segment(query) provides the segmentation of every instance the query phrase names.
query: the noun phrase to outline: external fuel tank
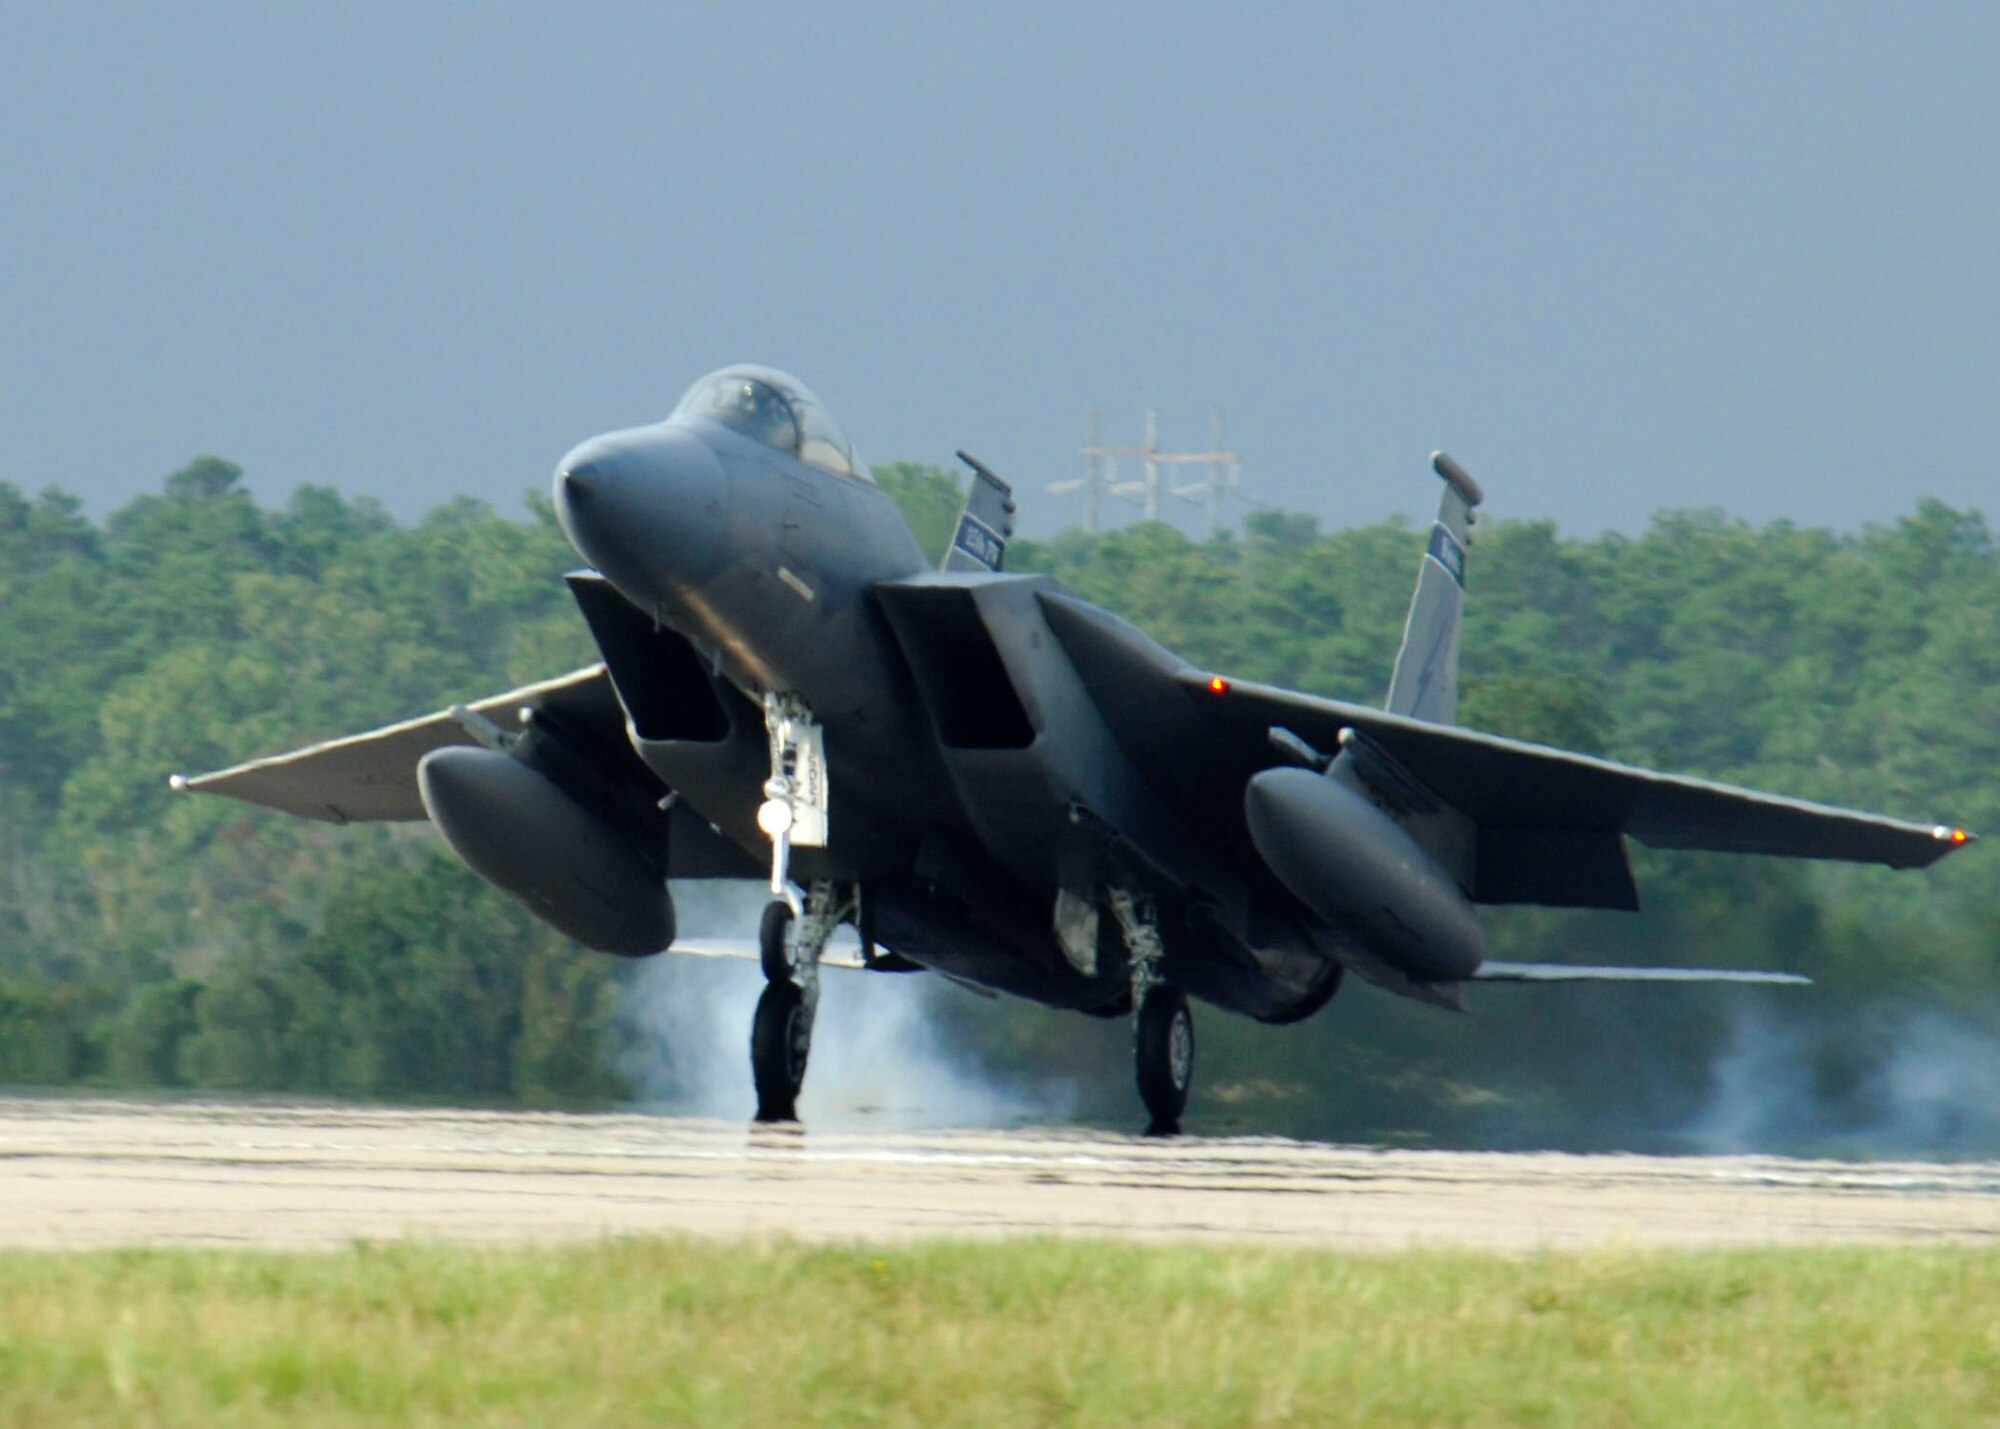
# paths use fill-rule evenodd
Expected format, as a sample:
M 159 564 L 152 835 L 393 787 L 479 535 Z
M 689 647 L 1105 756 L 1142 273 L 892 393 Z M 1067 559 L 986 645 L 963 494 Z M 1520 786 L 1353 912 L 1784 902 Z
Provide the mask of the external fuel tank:
M 663 871 L 615 827 L 548 778 L 505 752 L 455 745 L 429 753 L 418 765 L 419 791 L 430 818 L 456 854 L 475 872 L 543 920 L 589 948 L 628 957 L 645 957 L 668 948 L 675 935 L 675 914 Z
M 1267 770 L 1251 779 L 1245 792 L 1245 813 L 1252 839 L 1261 858 L 1288 890 L 1321 917 L 1360 938 L 1373 952 L 1419 981 L 1452 981 L 1469 977 L 1483 960 L 1483 942 L 1473 906 L 1457 882 L 1402 824 L 1342 780 L 1300 767 Z

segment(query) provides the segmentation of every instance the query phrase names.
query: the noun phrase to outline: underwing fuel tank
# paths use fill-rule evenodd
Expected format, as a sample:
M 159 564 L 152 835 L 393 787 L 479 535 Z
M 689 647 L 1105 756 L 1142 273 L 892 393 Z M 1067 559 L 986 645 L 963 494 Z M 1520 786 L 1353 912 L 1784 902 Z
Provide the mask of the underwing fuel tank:
M 428 753 L 418 765 L 418 785 L 427 814 L 453 850 L 473 871 L 559 931 L 592 949 L 628 957 L 645 957 L 667 948 L 675 935 L 675 912 L 661 871 L 611 825 L 543 775 L 507 754 L 483 748 L 456 745 Z
M 1251 779 L 1245 792 L 1245 813 L 1252 839 L 1261 858 L 1288 890 L 1324 919 L 1360 937 L 1371 950 L 1417 980 L 1459 980 L 1470 976 L 1483 960 L 1483 942 L 1474 909 L 1454 879 L 1397 821 L 1342 781 L 1300 767 L 1267 770 Z

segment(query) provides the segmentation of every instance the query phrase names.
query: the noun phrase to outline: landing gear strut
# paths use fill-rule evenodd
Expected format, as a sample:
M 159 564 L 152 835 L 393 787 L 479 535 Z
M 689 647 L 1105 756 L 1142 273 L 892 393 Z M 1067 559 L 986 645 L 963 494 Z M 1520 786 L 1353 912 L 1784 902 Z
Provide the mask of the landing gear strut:
M 1195 1045 L 1191 1014 L 1184 992 L 1164 982 L 1160 970 L 1164 952 L 1153 906 L 1124 889 L 1109 889 L 1109 898 L 1126 946 L 1131 973 L 1136 1081 L 1151 1120 L 1147 1136 L 1178 1136 L 1192 1077 Z
M 751 1058 L 760 1122 L 793 1122 L 807 1064 L 819 993 L 818 963 L 833 929 L 856 909 L 853 891 L 844 894 L 829 880 L 815 880 L 802 898 L 789 879 L 791 849 L 826 845 L 828 800 L 822 731 L 803 700 L 793 694 L 769 693 L 763 703 L 772 768 L 756 820 L 772 842 L 771 901 L 764 910 L 759 929 L 760 962 L 768 984 L 756 1007 L 751 1034 Z
M 823 731 L 802 699 L 792 694 L 766 693 L 763 703 L 772 772 L 763 787 L 764 799 L 757 812 L 757 824 L 772 842 L 771 889 L 774 898 L 782 899 L 795 914 L 804 911 L 788 877 L 793 847 L 823 847 L 827 844 L 829 805 Z

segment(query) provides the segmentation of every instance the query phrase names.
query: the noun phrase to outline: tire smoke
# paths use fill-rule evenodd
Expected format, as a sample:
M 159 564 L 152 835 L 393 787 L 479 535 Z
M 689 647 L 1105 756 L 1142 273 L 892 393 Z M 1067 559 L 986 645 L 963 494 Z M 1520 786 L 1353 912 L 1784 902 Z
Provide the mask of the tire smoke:
M 1029 1085 L 1003 1079 L 939 1035 L 935 999 L 972 996 L 930 974 L 886 974 L 824 969 L 811 1055 L 797 1111 L 805 1123 L 827 1129 L 843 1125 L 988 1127 L 1068 1119 L 1076 1109 L 1076 1089 L 1057 1083 Z M 756 1106 L 748 1056 L 751 1019 L 765 980 L 756 963 L 668 955 L 633 965 L 625 980 L 617 1007 L 614 1067 L 648 1110 L 746 1121 Z M 690 937 L 752 938 L 767 893 L 755 884 L 676 884 L 674 890 L 681 931 Z
M 1871 1013 L 1858 1024 L 1808 1029 L 1753 1006 L 1738 1013 L 1727 1043 L 1713 1066 L 1709 1102 L 1681 1129 L 1692 1149 L 1716 1153 L 1774 1152 L 1864 1158 L 1984 1158 L 2000 1154 L 2000 1038 L 1966 1018 L 1931 1008 L 1901 1008 Z

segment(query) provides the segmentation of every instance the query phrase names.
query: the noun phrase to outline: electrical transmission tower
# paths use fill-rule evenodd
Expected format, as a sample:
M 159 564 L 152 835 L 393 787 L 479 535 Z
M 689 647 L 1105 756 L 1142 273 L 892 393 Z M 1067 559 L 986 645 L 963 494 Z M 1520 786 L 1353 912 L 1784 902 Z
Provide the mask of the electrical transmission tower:
M 1085 472 L 1081 478 L 1048 485 L 1050 494 L 1084 494 L 1084 530 L 1093 534 L 1099 530 L 1103 499 L 1107 496 L 1140 506 L 1145 520 L 1160 520 L 1165 500 L 1180 500 L 1205 507 L 1206 533 L 1211 539 L 1221 530 L 1223 498 L 1230 497 L 1255 505 L 1242 493 L 1240 454 L 1225 448 L 1223 411 L 1211 408 L 1209 449 L 1197 452 L 1162 451 L 1159 447 L 1157 411 L 1146 410 L 1143 444 L 1138 446 L 1104 445 L 1100 437 L 1100 413 L 1094 406 L 1089 415 L 1084 446 Z M 1137 458 L 1141 473 L 1136 479 L 1120 480 L 1119 463 L 1123 458 Z M 1180 481 L 1170 474 L 1196 465 L 1206 469 L 1196 480 Z

